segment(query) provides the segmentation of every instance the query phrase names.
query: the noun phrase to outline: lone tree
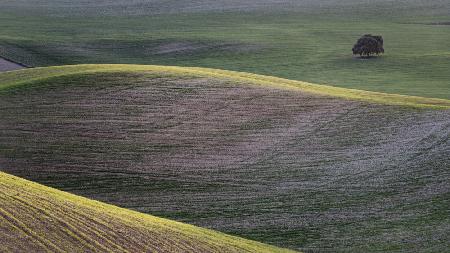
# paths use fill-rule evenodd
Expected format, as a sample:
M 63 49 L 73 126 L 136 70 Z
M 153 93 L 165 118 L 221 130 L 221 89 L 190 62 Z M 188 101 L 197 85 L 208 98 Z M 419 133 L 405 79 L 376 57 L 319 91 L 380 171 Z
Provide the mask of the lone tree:
M 360 57 L 367 58 L 374 54 L 378 55 L 385 52 L 384 51 L 383 44 L 383 40 L 382 36 L 374 36 L 370 34 L 366 34 L 360 38 L 354 46 L 352 50 L 354 55 L 360 54 Z

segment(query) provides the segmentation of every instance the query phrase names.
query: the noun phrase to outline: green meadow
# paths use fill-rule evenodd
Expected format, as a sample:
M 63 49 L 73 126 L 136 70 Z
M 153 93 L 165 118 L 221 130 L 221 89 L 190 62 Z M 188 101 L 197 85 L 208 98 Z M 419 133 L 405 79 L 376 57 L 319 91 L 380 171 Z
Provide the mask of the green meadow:
M 291 249 L 307 252 L 445 252 L 450 248 L 450 218 L 448 214 L 450 199 L 450 0 L 95 0 L 0 0 L 0 70 L 0 119 L 0 251 L 27 252 L 287 252 Z M 363 59 L 352 55 L 352 47 L 361 35 L 383 35 L 385 55 Z M 10 65 L 27 70 L 10 71 Z
M 404 1 L 393 3 L 383 0 L 360 3 L 356 0 L 338 1 L 324 1 L 321 5 L 308 0 L 303 4 L 287 1 L 287 7 L 266 0 L 264 6 L 253 4 L 258 1 L 246 1 L 244 7 L 233 1 L 202 1 L 192 9 L 187 8 L 188 4 L 170 1 L 165 4 L 155 3 L 159 8 L 138 4 L 143 1 L 133 1 L 128 4 L 122 1 L 116 1 L 117 6 L 107 9 L 102 7 L 105 1 L 94 3 L 76 3 L 41 0 L 27 5 L 22 1 L 6 1 L 0 9 L 0 20 L 2 27 L 0 34 L 0 55 L 33 66 L 43 66 L 88 63 L 126 63 L 206 67 L 247 72 L 349 88 L 428 97 L 450 99 L 450 27 L 447 23 L 450 19 L 450 1 Z M 358 37 L 366 33 L 379 34 L 384 37 L 386 54 L 376 59 L 363 60 L 352 57 L 351 49 Z

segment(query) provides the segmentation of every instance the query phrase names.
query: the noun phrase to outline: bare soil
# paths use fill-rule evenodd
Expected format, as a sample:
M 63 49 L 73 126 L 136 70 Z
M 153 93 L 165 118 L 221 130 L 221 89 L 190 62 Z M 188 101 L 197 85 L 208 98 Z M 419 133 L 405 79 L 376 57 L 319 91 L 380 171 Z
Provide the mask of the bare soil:
M 149 78 L 139 75 L 114 74 L 85 76 L 71 79 L 59 78 L 45 84 L 0 93 L 0 165 L 3 171 L 67 191 L 136 210 L 191 223 L 294 249 L 317 250 L 383 251 L 399 247 L 408 251 L 445 250 L 450 239 L 450 218 L 445 213 L 448 209 L 450 189 L 450 112 L 380 105 L 319 96 L 293 91 L 230 83 L 222 80 L 200 79 Z

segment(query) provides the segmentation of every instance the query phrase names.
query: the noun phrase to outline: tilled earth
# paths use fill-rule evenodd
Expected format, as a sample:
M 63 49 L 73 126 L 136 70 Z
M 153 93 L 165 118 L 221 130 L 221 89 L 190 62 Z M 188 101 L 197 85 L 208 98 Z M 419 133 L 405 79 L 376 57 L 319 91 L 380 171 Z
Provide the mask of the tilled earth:
M 308 251 L 403 251 L 442 252 L 450 247 L 450 219 L 448 212 L 450 201 L 450 111 L 428 110 L 374 104 L 313 95 L 296 91 L 233 83 L 229 81 L 198 78 L 149 77 L 144 75 L 116 74 L 96 74 L 88 76 L 56 78 L 47 82 L 0 92 L 0 170 L 60 189 L 117 205 L 214 229 L 281 246 Z

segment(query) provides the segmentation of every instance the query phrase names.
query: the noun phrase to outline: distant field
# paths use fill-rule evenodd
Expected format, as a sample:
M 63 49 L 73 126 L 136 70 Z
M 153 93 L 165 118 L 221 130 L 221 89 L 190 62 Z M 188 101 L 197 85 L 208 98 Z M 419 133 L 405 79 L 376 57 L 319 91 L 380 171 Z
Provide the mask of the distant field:
M 80 197 L 50 188 L 0 172 L 0 231 L 2 235 L 0 239 L 0 252 L 156 252 L 271 252 L 294 252 L 263 244 L 184 224 L 155 217 L 116 207 Z
M 449 101 L 335 89 L 298 82 L 248 74 L 193 68 L 169 68 L 154 66 L 83 66 L 45 68 L 0 74 L 0 163 L 3 171 L 67 191 L 128 208 L 209 228 L 292 249 L 369 252 L 390 251 L 441 252 L 449 248 L 450 221 L 447 213 L 449 204 L 450 126 Z M 355 100 L 357 94 L 363 95 Z
M 257 0 L 237 1 L 233 0 L 169 1 L 101 1 L 5 0 L 0 3 L 0 20 L 2 27 L 0 34 L 0 55 L 31 65 L 40 66 L 86 63 L 127 63 L 210 67 L 256 73 L 337 86 L 393 93 L 450 99 L 450 25 L 450 0 L 421 1 L 417 0 L 390 1 L 386 0 L 367 1 L 351 0 L 293 1 Z M 386 42 L 386 55 L 377 59 L 361 60 L 352 58 L 351 49 L 357 38 L 364 33 L 382 34 Z

